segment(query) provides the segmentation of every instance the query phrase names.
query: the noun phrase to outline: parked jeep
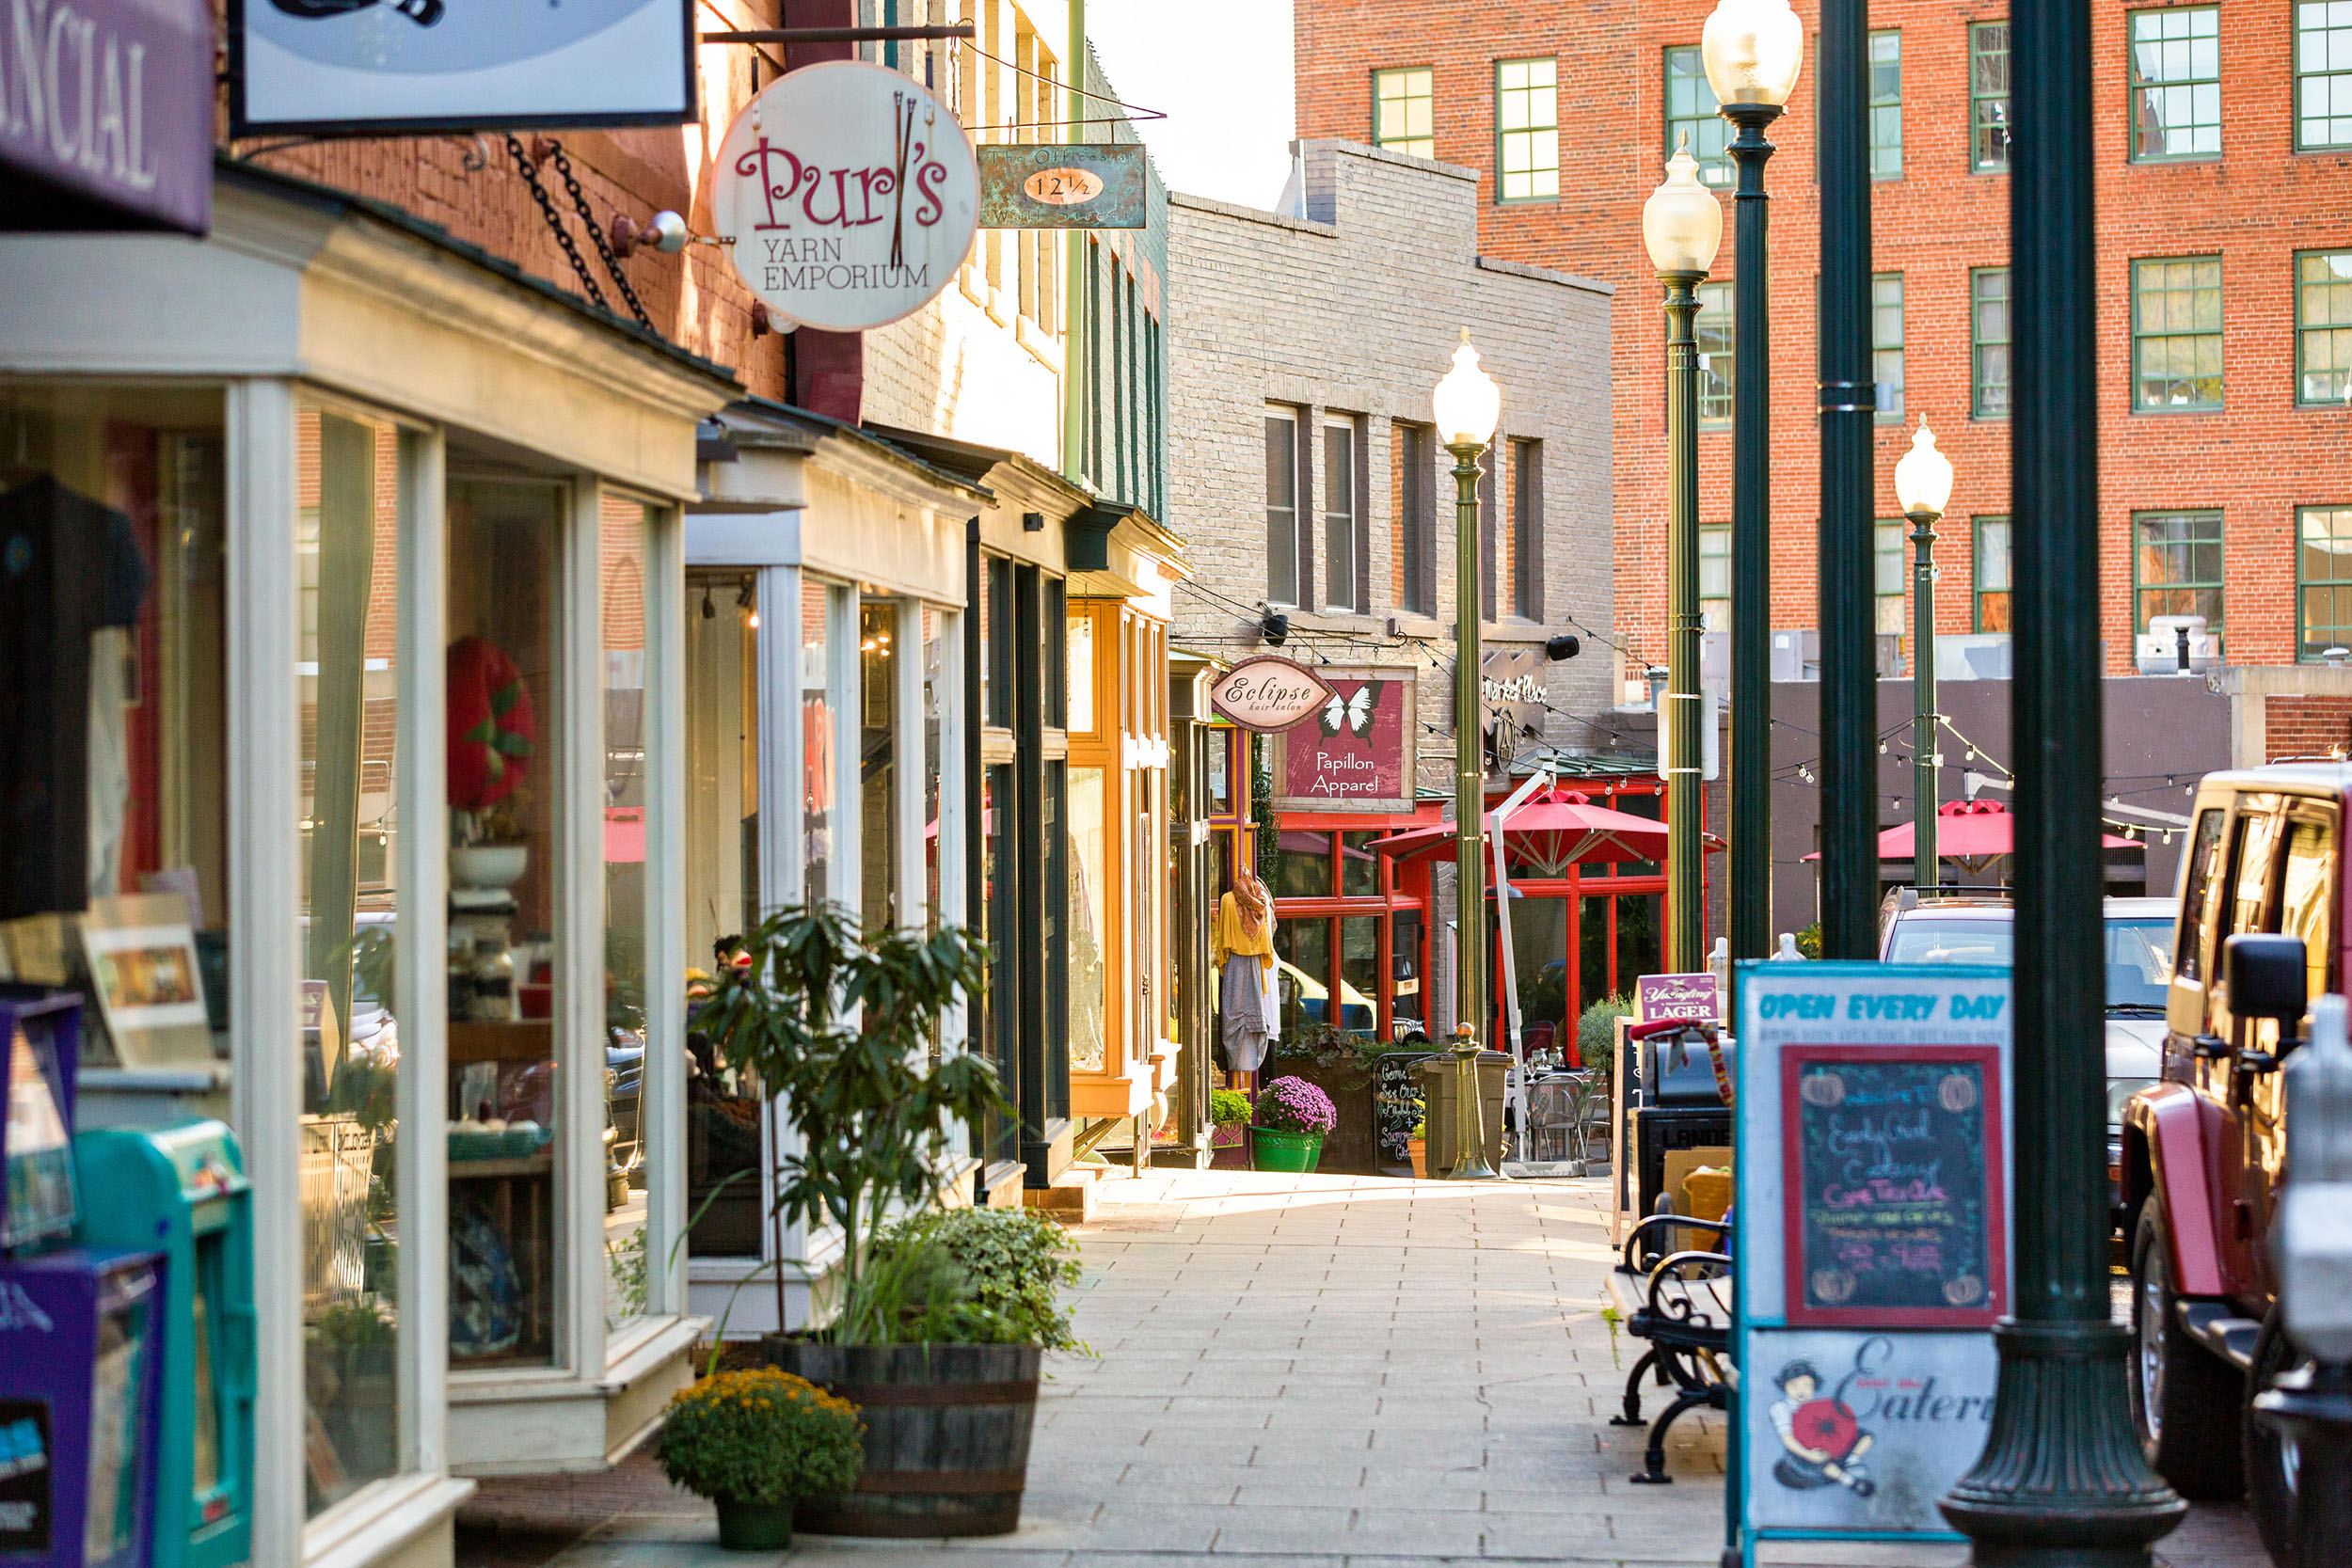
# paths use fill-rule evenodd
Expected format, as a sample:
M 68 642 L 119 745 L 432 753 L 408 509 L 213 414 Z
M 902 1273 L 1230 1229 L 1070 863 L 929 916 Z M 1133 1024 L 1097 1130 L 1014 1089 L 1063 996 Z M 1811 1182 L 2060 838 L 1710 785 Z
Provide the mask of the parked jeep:
M 2173 972 L 2167 990 L 2162 1080 L 2134 1096 L 2123 1112 L 2122 1164 L 2130 1247 L 2135 1361 L 2130 1398 L 2140 1438 L 2152 1463 L 2182 1495 L 2201 1498 L 2247 1497 L 2274 1556 L 2283 1562 L 2296 1457 L 2249 1418 L 2249 1402 L 2296 1359 L 2280 1326 L 2272 1227 L 2285 1153 L 2281 1061 L 2302 1037 L 2306 996 L 2344 987 L 2341 855 L 2352 767 L 2291 765 L 2209 775 L 2198 790 L 2182 878 Z M 2266 934 L 2293 941 L 2232 942 Z

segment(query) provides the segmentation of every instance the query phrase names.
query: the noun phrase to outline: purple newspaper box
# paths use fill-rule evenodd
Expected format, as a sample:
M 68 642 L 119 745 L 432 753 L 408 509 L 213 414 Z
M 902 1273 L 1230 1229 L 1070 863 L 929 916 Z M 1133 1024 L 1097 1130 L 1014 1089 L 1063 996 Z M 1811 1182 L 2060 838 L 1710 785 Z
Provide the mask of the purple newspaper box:
M 134 1568 L 148 1561 L 153 1511 L 162 1273 L 160 1254 L 73 1248 L 0 1263 L 0 1564 L 9 1568 Z

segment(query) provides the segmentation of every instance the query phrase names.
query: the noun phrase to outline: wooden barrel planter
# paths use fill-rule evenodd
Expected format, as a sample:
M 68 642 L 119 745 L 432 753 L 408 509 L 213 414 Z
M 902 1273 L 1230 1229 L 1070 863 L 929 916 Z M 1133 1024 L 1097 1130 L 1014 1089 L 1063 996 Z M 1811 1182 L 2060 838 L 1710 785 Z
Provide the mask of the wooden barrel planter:
M 834 1345 L 770 1338 L 762 1344 L 768 1361 L 862 1407 L 865 1466 L 854 1491 L 838 1497 L 799 1499 L 794 1510 L 794 1528 L 808 1534 L 911 1538 L 1007 1534 L 1018 1528 L 1038 1393 L 1041 1351 L 1033 1345 Z

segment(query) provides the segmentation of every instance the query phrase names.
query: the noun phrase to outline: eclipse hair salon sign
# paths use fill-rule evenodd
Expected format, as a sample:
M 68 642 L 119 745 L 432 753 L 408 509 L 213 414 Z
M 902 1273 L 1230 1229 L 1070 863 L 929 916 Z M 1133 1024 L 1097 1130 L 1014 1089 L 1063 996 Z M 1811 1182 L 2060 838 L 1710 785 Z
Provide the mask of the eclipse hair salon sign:
M 214 71 L 211 12 L 198 0 L 0 0 L 0 170 L 8 171 L 9 211 L 0 214 L 0 230 L 159 228 L 203 235 L 210 226 Z
M 685 123 L 697 119 L 692 0 L 579 0 L 526 5 L 483 0 L 229 0 L 232 135 L 277 132 L 353 133 Z
M 1238 727 L 1261 733 L 1279 733 L 1309 719 L 1333 696 L 1332 689 L 1312 673 L 1290 659 L 1271 655 L 1261 655 L 1245 659 L 1216 678 L 1211 689 L 1212 705 Z
M 911 314 L 941 293 L 969 252 L 977 228 L 979 175 L 971 145 L 950 110 L 918 83 L 884 67 L 840 60 L 789 71 L 755 98 L 729 128 L 715 159 L 712 214 L 740 277 L 771 311 L 798 324 L 827 330 L 856 331 L 882 326 Z

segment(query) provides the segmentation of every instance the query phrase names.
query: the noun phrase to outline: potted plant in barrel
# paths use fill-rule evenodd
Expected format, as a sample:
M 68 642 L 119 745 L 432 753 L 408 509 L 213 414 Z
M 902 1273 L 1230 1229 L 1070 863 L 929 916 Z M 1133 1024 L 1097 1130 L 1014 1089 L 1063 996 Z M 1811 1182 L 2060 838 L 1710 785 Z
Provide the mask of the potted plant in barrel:
M 854 1405 L 820 1390 L 805 1380 L 768 1367 L 705 1377 L 675 1395 L 667 1409 L 659 1448 L 660 1463 L 672 1482 L 715 1501 L 721 1546 L 743 1550 L 778 1549 L 790 1545 L 795 1500 L 843 1493 L 857 1480 L 863 1461 L 859 1413 Z
M 1337 1123 L 1337 1110 L 1325 1091 L 1296 1076 L 1274 1079 L 1259 1096 L 1250 1128 L 1254 1169 L 1261 1171 L 1308 1173 L 1314 1171 L 1325 1137 Z
M 1425 1117 L 1416 1121 L 1411 1131 L 1408 1141 L 1408 1153 L 1413 1175 L 1417 1179 L 1426 1178 L 1426 1121 Z
M 927 1537 L 1006 1532 L 1017 1528 L 1042 1350 L 1060 1341 L 989 1291 L 1022 1274 L 1011 1255 L 1036 1258 L 1043 1232 L 961 1232 L 933 1211 L 964 1127 L 1006 1107 L 988 1062 L 965 1052 L 931 1058 L 935 1030 L 950 1006 L 984 983 L 986 950 L 961 929 L 887 932 L 863 942 L 848 911 L 824 907 L 782 910 L 746 935 L 722 968 L 696 1022 L 730 1062 L 754 1072 L 798 1132 L 798 1150 L 777 1159 L 775 1224 L 799 1218 L 814 1232 L 831 1226 L 843 1243 L 830 1324 L 811 1334 L 770 1337 L 761 1347 L 768 1360 L 864 1407 L 866 1467 L 854 1490 L 830 1500 L 803 1499 L 795 1512 L 799 1528 L 815 1533 Z M 1045 1293 L 1063 1278 L 1057 1263 Z

